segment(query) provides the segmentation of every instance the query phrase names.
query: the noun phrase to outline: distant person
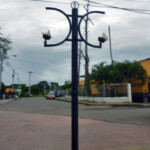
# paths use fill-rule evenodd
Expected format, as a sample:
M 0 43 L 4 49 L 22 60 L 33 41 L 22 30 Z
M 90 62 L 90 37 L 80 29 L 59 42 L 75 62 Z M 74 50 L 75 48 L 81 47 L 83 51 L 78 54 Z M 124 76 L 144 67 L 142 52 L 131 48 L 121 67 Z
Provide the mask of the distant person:
M 147 90 L 145 90 L 144 95 L 144 103 L 148 103 L 148 94 Z

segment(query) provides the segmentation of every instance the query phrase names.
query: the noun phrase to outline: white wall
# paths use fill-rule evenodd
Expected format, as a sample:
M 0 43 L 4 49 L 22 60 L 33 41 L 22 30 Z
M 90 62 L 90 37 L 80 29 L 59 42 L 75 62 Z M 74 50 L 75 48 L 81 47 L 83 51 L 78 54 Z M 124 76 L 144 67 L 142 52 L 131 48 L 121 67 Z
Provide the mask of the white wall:
M 129 82 L 127 85 L 127 89 L 128 93 L 126 97 L 93 97 L 79 96 L 78 99 L 80 101 L 88 101 L 102 103 L 132 103 L 131 89 L 131 85 Z M 71 99 L 71 97 L 70 96 L 66 96 L 66 98 Z

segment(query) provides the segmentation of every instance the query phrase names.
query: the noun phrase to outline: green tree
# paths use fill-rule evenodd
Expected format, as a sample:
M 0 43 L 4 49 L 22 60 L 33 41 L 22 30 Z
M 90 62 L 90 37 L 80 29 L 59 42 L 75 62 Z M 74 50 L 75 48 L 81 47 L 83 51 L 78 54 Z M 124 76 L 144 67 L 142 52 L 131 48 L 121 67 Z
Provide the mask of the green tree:
M 8 58 L 7 55 L 8 50 L 12 49 L 11 48 L 12 41 L 8 38 L 2 36 L 4 35 L 0 32 L 0 52 L 1 54 L 0 55 L 1 59 L 7 59 Z M 1 29 L 1 28 L 0 27 L 0 29 Z
M 59 86 L 60 85 L 56 82 L 51 82 L 50 85 L 51 90 L 55 89 L 53 88 L 58 88 Z
M 65 81 L 64 85 L 61 86 L 61 89 L 65 90 L 66 89 L 71 88 L 71 84 L 72 86 L 71 81 Z
M 105 65 L 104 67 L 105 63 L 106 62 L 103 62 L 97 65 L 94 65 L 92 69 L 91 75 L 91 79 L 94 79 L 98 84 L 102 84 L 106 82 L 105 79 L 105 72 L 106 74 L 105 69 Z
M 141 64 L 135 61 L 133 62 L 127 61 L 123 61 L 125 62 L 114 62 L 113 64 L 109 65 L 108 65 L 104 62 L 101 63 L 97 65 L 94 65 L 92 69 L 91 75 L 91 79 L 95 80 L 98 84 L 109 83 L 121 83 L 135 80 L 136 79 L 141 80 L 143 84 L 146 82 L 147 75 L 145 69 L 140 65 Z
M 41 91 L 44 91 L 44 89 L 47 90 L 49 90 L 50 87 L 47 81 L 40 81 L 38 84 L 39 87 Z
M 0 31 L 0 92 L 1 94 L 2 84 L 2 75 L 3 65 L 3 61 L 8 58 L 7 55 L 8 50 L 12 49 L 11 48 L 11 43 L 12 43 L 10 39 L 3 36 L 3 35 Z
M 39 87 L 37 83 L 36 85 L 32 85 L 31 88 L 31 93 L 34 95 L 39 95 L 41 92 Z
M 122 78 L 122 82 L 128 82 L 129 80 L 131 81 L 137 79 L 142 81 L 142 84 L 145 84 L 147 76 L 147 74 L 145 70 L 140 64 L 140 63 L 136 61 L 132 62 L 128 61 L 124 61 L 123 63 L 118 63 L 116 64 L 116 68 L 120 73 L 120 77 L 121 77 L 120 81 Z
M 2 83 L 2 87 L 1 92 L 4 93 L 5 93 L 5 91 L 6 87 L 4 83 Z

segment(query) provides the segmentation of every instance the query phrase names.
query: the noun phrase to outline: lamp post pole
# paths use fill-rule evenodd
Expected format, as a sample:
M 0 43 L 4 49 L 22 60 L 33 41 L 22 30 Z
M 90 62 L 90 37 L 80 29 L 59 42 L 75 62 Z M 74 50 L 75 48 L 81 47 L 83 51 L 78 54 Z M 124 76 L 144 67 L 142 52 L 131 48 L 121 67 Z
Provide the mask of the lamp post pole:
M 73 8 L 72 11 L 72 150 L 78 150 L 78 10 L 77 8 Z
M 51 37 L 50 32 L 43 34 L 43 38 L 45 39 L 44 44 L 45 47 L 51 47 L 60 45 L 66 41 L 71 41 L 72 43 L 72 150 L 78 150 L 78 41 L 82 41 L 86 43 L 88 45 L 95 48 L 101 48 L 102 44 L 105 40 L 103 37 L 98 37 L 99 45 L 94 45 L 87 42 L 83 37 L 81 33 L 80 28 L 81 23 L 87 15 L 95 13 L 104 14 L 104 12 L 100 11 L 95 11 L 89 12 L 82 16 L 80 16 L 78 15 L 78 11 L 79 3 L 75 1 L 71 3 L 72 11 L 72 15 L 67 15 L 66 13 L 59 9 L 50 7 L 46 7 L 46 9 L 50 10 L 54 10 L 59 12 L 63 14 L 65 16 L 69 23 L 70 28 L 67 37 L 62 41 L 58 43 L 54 44 L 47 44 L 47 40 L 50 40 Z M 69 39 L 69 38 L 72 31 L 72 39 Z M 69 17 L 72 17 L 72 23 L 71 21 Z M 78 39 L 78 34 L 80 37 L 80 39 Z M 80 18 L 80 19 L 78 23 L 78 18 Z

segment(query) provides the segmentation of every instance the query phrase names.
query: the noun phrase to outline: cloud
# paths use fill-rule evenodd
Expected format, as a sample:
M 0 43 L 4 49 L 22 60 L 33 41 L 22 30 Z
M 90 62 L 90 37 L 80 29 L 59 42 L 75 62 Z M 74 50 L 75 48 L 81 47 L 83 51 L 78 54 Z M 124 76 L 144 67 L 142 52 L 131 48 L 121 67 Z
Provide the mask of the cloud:
M 71 14 L 71 10 L 70 5 L 55 4 L 38 2 L 27 0 L 1 0 L 0 12 L 0 27 L 2 27 L 2 32 L 5 36 L 9 35 L 10 39 L 13 41 L 12 50 L 7 54 L 9 55 L 18 54 L 17 58 L 10 57 L 9 61 L 11 65 L 11 68 L 4 64 L 5 68 L 3 74 L 3 82 L 7 84 L 12 84 L 12 78 L 11 76 L 12 72 L 13 67 L 18 75 L 16 75 L 16 84 L 18 76 L 20 78 L 20 82 L 28 85 L 29 81 L 29 71 L 33 71 L 32 78 L 32 84 L 35 84 L 43 80 L 46 80 L 50 82 L 57 82 L 61 84 L 68 80 L 71 80 L 71 42 L 66 42 L 60 46 L 52 47 L 43 47 L 44 41 L 42 38 L 42 32 L 46 32 L 49 28 L 51 30 L 52 38 L 48 43 L 57 43 L 61 41 L 65 38 L 68 33 L 69 27 L 68 23 L 65 17 L 59 13 L 54 11 L 46 10 L 45 11 L 45 7 L 54 7 L 58 8 L 62 10 L 67 14 Z M 104 31 L 108 36 L 108 25 L 110 25 L 111 31 L 112 49 L 113 57 L 115 61 L 133 60 L 140 60 L 149 57 L 149 52 L 150 46 L 149 42 L 150 36 L 149 23 L 150 25 L 149 15 L 139 14 L 131 12 L 120 10 L 97 7 L 90 6 L 90 11 L 97 10 L 101 11 L 105 11 L 105 15 L 89 15 L 94 25 L 89 23 L 89 42 L 92 42 L 92 44 L 99 44 L 97 39 Z M 89 47 L 88 51 L 90 59 L 89 70 L 91 70 L 92 66 L 103 61 L 109 63 L 111 62 L 109 48 L 109 41 L 108 41 L 102 45 L 102 49 L 97 49 Z M 125 1 L 110 1 L 106 4 L 122 7 L 132 8 L 139 9 L 148 9 L 148 5 L 144 3 Z M 84 75 L 84 60 L 82 57 L 81 64 L 81 74 Z M 79 14 L 81 15 L 85 14 L 85 10 L 81 4 L 79 10 Z M 84 35 L 84 20 L 81 27 L 82 35 Z M 82 42 L 82 49 L 84 53 L 84 45 Z M 70 0 L 67 0 L 63 2 L 70 2 Z M 83 1 L 79 0 L 79 3 L 83 3 Z M 106 3 L 106 1 L 102 1 L 102 3 Z M 100 2 L 96 0 L 94 1 Z

